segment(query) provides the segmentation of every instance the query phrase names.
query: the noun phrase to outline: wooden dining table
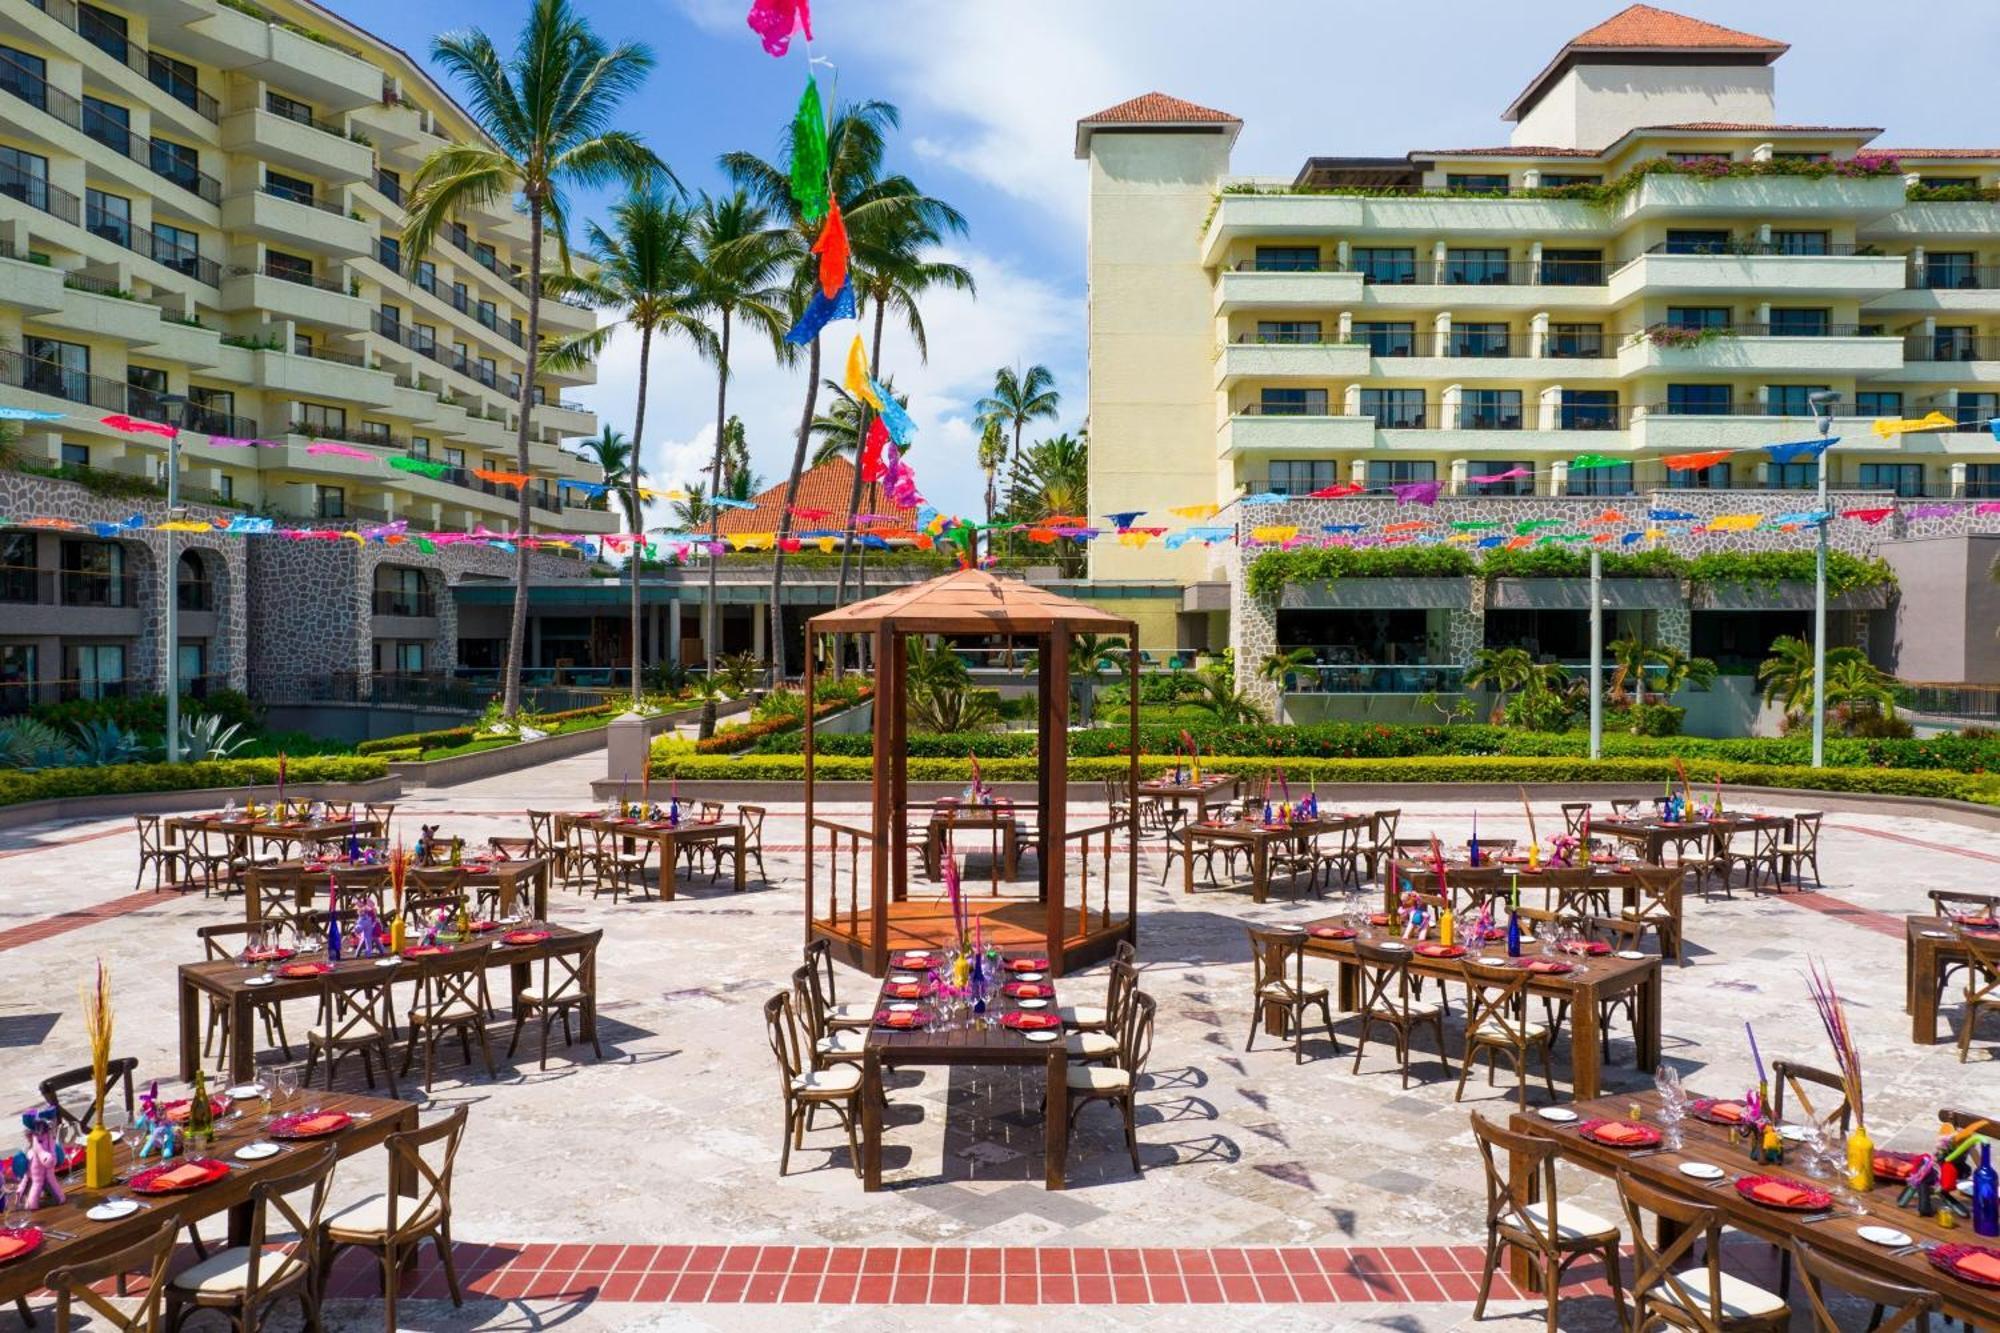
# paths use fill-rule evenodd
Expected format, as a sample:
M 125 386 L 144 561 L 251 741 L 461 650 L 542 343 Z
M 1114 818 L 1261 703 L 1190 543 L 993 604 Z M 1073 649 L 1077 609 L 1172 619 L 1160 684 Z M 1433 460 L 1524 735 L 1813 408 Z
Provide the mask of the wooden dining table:
M 1934 915 L 1910 915 L 1905 918 L 1906 1010 L 1911 1016 L 1911 1041 L 1921 1045 L 1937 1044 L 1940 1001 L 1939 979 L 1947 965 L 1970 963 L 1971 952 L 1957 935 L 1950 918 Z M 1985 938 L 2000 939 L 2000 931 L 1984 932 Z
M 494 913 L 502 919 L 511 916 L 520 902 L 530 902 L 535 920 L 547 920 L 552 860 L 545 856 L 517 857 L 487 857 L 468 857 L 461 862 L 466 888 L 496 887 L 499 901 Z M 296 858 L 278 864 L 275 869 L 303 874 L 294 896 L 297 909 L 308 910 L 324 900 L 325 877 L 388 871 L 384 864 L 354 866 L 343 862 L 318 862 Z M 260 923 L 262 909 L 256 894 L 245 893 L 246 921 L 253 926 Z M 415 895 L 425 892 L 412 876 L 406 884 L 406 894 Z
M 1667 846 L 1674 847 L 1676 861 L 1685 859 L 1687 846 L 1705 847 L 1717 827 L 1708 821 L 1683 821 L 1670 823 L 1654 818 L 1628 818 L 1606 817 L 1591 819 L 1590 830 L 1593 837 L 1602 836 L 1629 843 L 1637 848 L 1641 859 L 1650 865 L 1664 865 Z
M 223 1116 L 213 1143 L 199 1148 L 197 1155 L 226 1161 L 231 1169 L 224 1178 L 190 1191 L 150 1196 L 132 1196 L 123 1184 L 134 1171 L 154 1162 L 134 1163 L 131 1147 L 121 1143 L 114 1148 L 115 1182 L 109 1189 L 88 1189 L 80 1169 L 64 1178 L 66 1201 L 28 1214 L 11 1214 L 8 1222 L 44 1229 L 43 1242 L 32 1252 L 0 1264 L 0 1307 L 40 1290 L 54 1270 L 140 1243 L 170 1218 L 177 1227 L 227 1213 L 229 1244 L 248 1243 L 250 1191 L 261 1181 L 296 1169 L 303 1158 L 330 1143 L 343 1160 L 381 1145 L 389 1136 L 418 1128 L 418 1108 L 415 1103 L 350 1093 L 317 1091 L 297 1095 L 296 1104 L 271 1109 L 286 1115 L 310 1105 L 351 1115 L 352 1123 L 323 1138 L 282 1142 L 281 1152 L 256 1162 L 236 1159 L 235 1150 L 262 1137 L 266 1127 L 265 1107 L 258 1102 L 245 1103 L 243 1113 Z M 144 1206 L 125 1217 L 102 1222 L 89 1220 L 88 1211 L 112 1196 L 137 1198 Z M 413 1197 L 418 1190 L 416 1178 L 406 1168 L 393 1172 L 397 1193 Z M 375 1179 L 391 1178 L 386 1156 Z
M 576 812 L 556 816 L 556 835 L 565 837 L 570 827 L 583 827 L 622 839 L 628 852 L 638 840 L 649 840 L 657 844 L 659 861 L 658 881 L 662 900 L 674 900 L 679 848 L 692 844 L 707 844 L 734 839 L 734 892 L 743 892 L 746 886 L 745 846 L 746 830 L 743 822 L 723 820 L 707 821 L 683 818 L 676 824 L 666 820 L 650 821 L 621 816 L 613 817 L 597 812 Z
M 939 802 L 926 821 L 922 850 L 923 865 L 928 879 L 937 880 L 941 874 L 941 860 L 947 843 L 955 844 L 960 833 L 986 833 L 993 842 L 997 852 L 995 874 L 1011 882 L 1018 873 L 1021 819 L 1012 801 L 990 805 Z
M 1210 807 L 1225 807 L 1235 798 L 1242 782 L 1236 775 L 1224 774 L 1204 774 L 1199 780 L 1189 777 L 1177 782 L 1172 777 L 1158 777 L 1142 781 L 1136 789 L 1141 797 L 1169 803 L 1177 808 L 1190 801 L 1194 806 L 1193 821 L 1198 822 L 1207 818 Z
M 1264 903 L 1268 895 L 1271 856 L 1274 848 L 1307 842 L 1327 834 L 1374 827 L 1374 814 L 1325 814 L 1313 820 L 1266 824 L 1256 820 L 1194 821 L 1181 829 L 1187 844 L 1184 860 L 1184 893 L 1195 893 L 1193 856 L 1196 842 L 1242 847 L 1249 854 L 1253 902 Z
M 1634 1000 L 1634 1068 L 1643 1072 L 1657 1067 L 1661 1045 L 1662 961 L 1657 955 L 1629 959 L 1612 954 L 1585 956 L 1559 954 L 1558 959 L 1573 966 L 1567 973 L 1532 973 L 1524 991 L 1527 997 L 1569 1002 L 1572 1095 L 1582 1099 L 1599 1095 L 1603 1078 L 1599 1002 L 1629 996 Z M 1337 1004 L 1345 1012 L 1360 1008 L 1362 971 L 1353 939 L 1328 938 L 1314 930 L 1348 930 L 1345 918 L 1333 917 L 1305 924 L 1304 952 L 1309 956 L 1329 959 L 1338 964 Z M 1412 976 L 1438 980 L 1441 986 L 1461 981 L 1464 975 L 1456 957 L 1432 957 L 1413 951 L 1408 970 Z M 1392 936 L 1386 928 L 1364 926 L 1362 937 L 1378 942 Z M 1481 958 L 1504 955 L 1504 945 L 1489 943 Z M 1539 947 L 1517 961 L 1526 964 L 1541 957 Z
M 1901 1231 L 1922 1247 L 1954 1242 L 1983 1242 L 1965 1221 L 1950 1231 L 1894 1202 L 1902 1186 L 1886 1181 L 1862 1197 L 1865 1215 L 1855 1215 L 1836 1200 L 1831 1212 L 1802 1213 L 1769 1207 L 1740 1195 L 1733 1182 L 1744 1175 L 1774 1176 L 1798 1186 L 1829 1189 L 1835 1182 L 1806 1172 L 1795 1144 L 1782 1165 L 1752 1165 L 1744 1148 L 1730 1145 L 1727 1129 L 1689 1116 L 1681 1122 L 1683 1145 L 1679 1151 L 1627 1150 L 1600 1144 L 1580 1135 L 1577 1126 L 1594 1119 L 1628 1121 L 1635 1105 L 1643 1122 L 1663 1127 L 1659 1093 L 1649 1090 L 1572 1103 L 1577 1121 L 1557 1125 L 1532 1112 L 1513 1115 L 1510 1129 L 1556 1144 L 1559 1158 L 1606 1177 L 1627 1171 L 1639 1182 L 1720 1210 L 1725 1225 L 1778 1246 L 1797 1238 L 1856 1272 L 1899 1285 L 1935 1291 L 1942 1297 L 1944 1313 L 1979 1329 L 2000 1326 L 2000 1290 L 1980 1287 L 1937 1270 L 1922 1249 L 1910 1254 L 1872 1243 L 1859 1236 L 1861 1226 L 1883 1226 Z M 1540 1174 L 1514 1161 L 1509 1185 L 1516 1200 L 1535 1202 Z M 1680 1172 L 1683 1162 L 1721 1168 L 1723 1180 L 1703 1183 Z M 1533 1278 L 1516 1251 L 1516 1280 Z
M 1485 856 L 1477 869 L 1464 859 L 1445 859 L 1446 888 L 1456 891 L 1472 886 L 1487 889 L 1486 875 L 1476 873 L 1496 869 L 1502 873 L 1499 889 L 1510 892 L 1517 883 L 1522 892 L 1541 891 L 1544 907 L 1553 908 L 1556 886 L 1551 877 L 1551 871 L 1567 873 L 1573 868 L 1546 864 L 1530 870 L 1524 858 Z M 1589 889 L 1619 894 L 1622 906 L 1637 908 L 1639 883 L 1626 862 L 1602 857 L 1592 860 Z M 1434 894 L 1438 891 L 1436 862 L 1404 858 L 1395 863 L 1396 875 L 1421 893 Z M 1396 878 L 1384 882 L 1384 911 L 1397 911 L 1401 889 Z M 1571 894 L 1580 891 L 1573 885 L 1564 887 Z
M 379 836 L 382 830 L 380 820 L 362 817 L 343 820 L 295 821 L 273 821 L 262 818 L 253 820 L 238 814 L 208 813 L 172 817 L 162 821 L 163 844 L 172 854 L 187 850 L 192 844 L 192 835 L 205 831 L 220 832 L 229 839 L 232 856 L 251 859 L 260 844 L 267 848 L 274 841 L 287 852 L 293 846 L 314 844 L 356 836 Z M 177 854 L 165 858 L 167 882 L 178 883 L 179 861 Z
M 252 978 L 262 976 L 262 965 L 247 966 L 235 959 L 180 964 L 178 972 L 180 1078 L 191 1081 L 202 1059 L 202 999 L 207 996 L 229 1012 L 229 1077 L 233 1083 L 247 1083 L 254 1076 L 257 1052 L 254 1007 L 270 1001 L 317 1000 L 328 977 L 338 986 L 358 986 L 380 982 L 386 976 L 392 981 L 408 980 L 417 974 L 416 960 L 398 959 L 392 970 L 376 958 L 348 958 L 334 964 L 332 973 L 292 978 L 275 974 L 282 963 L 273 965 L 273 980 L 268 984 L 252 984 Z M 548 940 L 520 945 L 504 944 L 505 927 L 483 933 L 494 942 L 485 955 L 485 969 L 507 968 L 510 973 L 510 1010 L 521 990 L 535 985 L 531 965 L 585 933 L 545 921 L 532 928 L 548 932 Z M 595 1005 L 582 1006 L 582 1039 L 589 1042 L 595 1035 Z M 594 954 L 583 961 L 585 986 L 594 991 Z M 326 961 L 320 955 L 302 954 L 294 962 Z
M 1043 969 L 1043 982 L 1051 990 L 1044 1009 L 1024 1010 L 996 986 L 983 1028 L 962 1024 L 933 1033 L 920 1027 L 900 1030 L 878 1025 L 869 1027 L 862 1062 L 862 1143 L 864 1191 L 879 1191 L 882 1186 L 882 1074 L 885 1069 L 901 1067 L 1042 1067 L 1046 1075 L 1045 1132 L 1045 1188 L 1056 1191 L 1066 1187 L 1065 1154 L 1068 1119 L 1066 1044 L 1059 1027 L 1057 1040 L 1040 1042 L 1000 1023 L 1005 1014 L 1017 1012 L 1057 1013 L 1058 1001 Z M 878 1016 L 888 1008 L 886 989 L 895 975 L 923 975 L 923 969 L 898 970 L 893 961 L 875 1005 Z

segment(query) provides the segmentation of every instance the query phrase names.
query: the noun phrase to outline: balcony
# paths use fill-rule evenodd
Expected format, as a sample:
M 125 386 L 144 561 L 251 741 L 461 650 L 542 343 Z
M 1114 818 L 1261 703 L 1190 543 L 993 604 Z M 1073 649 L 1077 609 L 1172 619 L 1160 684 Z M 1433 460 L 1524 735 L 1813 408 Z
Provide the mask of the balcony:
M 1280 457 L 1299 455 L 1321 456 L 1333 452 L 1351 452 L 1371 449 L 1375 443 L 1375 423 L 1371 417 L 1332 415 L 1325 408 L 1316 413 L 1281 414 L 1264 412 L 1259 404 L 1246 404 L 1222 422 L 1218 435 L 1218 458 L 1227 459 L 1250 455 Z
M 297 194 L 269 184 L 231 197 L 222 206 L 222 226 L 232 231 L 251 234 L 285 249 L 332 257 L 366 253 L 372 248 L 372 230 L 366 222 L 350 217 L 346 209 L 336 202 L 313 196 Z
M 1811 331 L 1801 326 L 1752 324 L 1691 329 L 1659 324 L 1628 336 L 1618 350 L 1619 375 L 1655 372 L 1818 374 L 1870 377 L 1901 369 L 1903 362 L 1901 339 L 1881 333 L 1875 326 L 1822 325 Z
M 1754 402 L 1728 404 L 1721 412 L 1693 411 L 1681 404 L 1651 404 L 1635 417 L 1633 433 L 1635 444 L 1642 449 L 1687 452 L 1721 449 L 1755 449 L 1779 440 L 1801 440 L 1817 435 L 1817 425 L 1807 416 L 1758 409 Z M 1838 405 L 1830 434 L 1849 440 L 1866 440 L 1872 447 L 1878 444 L 1871 432 L 1872 417 L 1854 417 L 1849 408 Z M 1893 448 L 1893 443 L 1880 442 L 1878 447 Z
M 92 13 L 80 9 L 73 0 L 29 0 L 44 15 L 76 33 L 118 63 L 139 74 L 168 97 L 213 123 L 219 119 L 219 108 L 215 98 L 204 92 L 177 67 L 184 63 L 148 50 Z M 181 22 L 199 12 L 191 5 L 185 13 L 175 15 L 171 22 Z
M 1900 176 L 1863 178 L 1753 177 L 1705 178 L 1688 175 L 1660 173 L 1647 176 L 1615 208 L 1612 219 L 1619 225 L 1638 219 L 1688 216 L 1753 218 L 1757 219 L 1818 217 L 1873 218 L 1903 209 L 1905 186 Z
M 263 349 L 254 353 L 253 383 L 261 390 L 312 400 L 348 403 L 361 407 L 387 409 L 395 399 L 394 380 L 386 373 L 368 369 L 360 357 L 317 346 L 311 354 Z M 325 438 L 344 439 L 345 435 L 333 435 Z
M 175 145 L 159 139 L 145 139 L 74 98 L 4 53 L 0 53 L 0 91 L 152 172 L 211 205 L 220 201 L 220 181 L 205 174 Z M 162 194 L 159 202 L 170 206 L 173 199 Z
M 55 362 L 31 358 L 15 350 L 0 348 L 0 385 L 49 398 L 85 405 L 110 413 L 120 413 L 165 423 L 167 416 L 155 397 L 120 381 L 63 366 Z
M 66 301 L 63 273 L 50 265 L 32 263 L 17 255 L 4 239 L 0 240 L 0 284 L 6 290 L 8 303 L 28 315 L 37 316 L 62 309 Z
M 1957 382 L 1988 384 L 2000 381 L 2000 335 L 1972 335 L 1940 332 L 1932 335 L 1910 334 L 1903 339 L 1903 378 L 1926 383 Z
M 461 354 L 454 348 L 440 344 L 436 339 L 419 334 L 414 327 L 389 317 L 378 310 L 374 313 L 371 326 L 377 335 L 454 371 L 482 387 L 502 394 L 511 399 L 518 399 L 521 386 L 519 373 L 503 374 L 480 364 L 474 359 Z
M 290 320 L 307 324 L 357 331 L 367 328 L 372 312 L 367 302 L 349 294 L 345 285 L 335 280 L 266 263 L 263 267 L 230 267 L 221 292 L 224 310 L 257 312 L 272 320 Z
M 427 590 L 412 591 L 378 588 L 373 591 L 372 598 L 373 614 L 380 616 L 413 617 L 425 618 L 435 617 L 437 613 L 436 598 Z
M 1618 305 L 1643 295 L 1696 294 L 1760 294 L 1764 300 L 1789 296 L 1866 299 L 1901 290 L 1907 280 L 1903 256 L 1856 253 L 1853 246 L 1830 246 L 1825 254 L 1788 253 L 1765 244 L 1737 242 L 1725 252 L 1677 253 L 1658 245 L 1620 266 L 1610 278 L 1610 299 Z
M 301 26 L 268 22 L 234 8 L 220 6 L 177 29 L 176 44 L 201 62 L 269 83 L 276 90 L 331 111 L 346 111 L 380 102 L 383 74 L 359 54 L 320 33 L 311 35 Z
M 1246 378 L 1277 380 L 1300 379 L 1322 381 L 1332 378 L 1344 379 L 1357 378 L 1368 374 L 1368 348 L 1360 342 L 1295 341 L 1246 335 L 1225 346 L 1216 361 L 1217 388 L 1224 388 Z
M 0 163 L 0 198 L 10 198 L 65 223 L 87 227 L 91 234 L 180 275 L 211 286 L 219 285 L 220 267 L 213 261 L 159 239 L 153 231 L 84 207 L 81 199 L 39 178 L 25 175 L 17 168 Z M 24 304 L 24 293 L 8 292 L 9 299 Z
M 1219 273 L 1215 289 L 1215 313 L 1225 315 L 1240 310 L 1275 310 L 1328 307 L 1353 304 L 1361 298 L 1362 276 L 1333 268 L 1273 270 L 1240 267 Z
M 1290 193 L 1286 186 L 1273 184 L 1270 193 L 1245 193 L 1242 186 L 1225 186 L 1202 241 L 1202 263 L 1220 266 L 1233 245 L 1260 238 L 1277 240 L 1361 232 L 1431 236 L 1456 232 L 1560 239 L 1608 236 L 1613 224 L 1603 211 L 1581 201 L 1532 199 L 1501 196 L 1473 198 L 1393 197 Z
M 269 162 L 289 172 L 298 172 L 337 182 L 367 181 L 374 173 L 372 149 L 351 140 L 339 127 L 323 121 L 278 113 L 262 107 L 231 114 L 222 124 L 222 146 L 227 151 Z

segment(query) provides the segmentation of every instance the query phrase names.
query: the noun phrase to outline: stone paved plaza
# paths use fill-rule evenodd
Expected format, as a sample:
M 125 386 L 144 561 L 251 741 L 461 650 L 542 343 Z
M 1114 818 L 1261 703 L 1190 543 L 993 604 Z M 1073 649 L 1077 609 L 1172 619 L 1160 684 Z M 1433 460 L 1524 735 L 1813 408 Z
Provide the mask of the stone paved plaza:
M 605 927 L 598 974 L 605 1061 L 557 1049 L 543 1073 L 527 1048 L 490 1080 L 446 1056 L 430 1104 L 472 1108 L 457 1178 L 455 1236 L 476 1293 L 454 1312 L 427 1257 L 398 1319 L 407 1329 L 769 1328 L 773 1301 L 815 1301 L 813 1327 L 916 1327 L 939 1312 L 884 1306 L 905 1300 L 984 1301 L 977 1317 L 994 1327 L 1025 1326 L 1053 1312 L 1010 1305 L 1079 1303 L 1083 1326 L 1208 1327 L 1220 1311 L 1181 1301 L 1267 1300 L 1253 1317 L 1275 1328 L 1379 1325 L 1410 1330 L 1467 1326 L 1485 1201 L 1467 1110 L 1506 1118 L 1512 1093 L 1474 1080 L 1461 1107 L 1442 1066 L 1420 1056 L 1406 1092 L 1383 1045 L 1354 1073 L 1350 1022 L 1337 1058 L 1322 1035 L 1308 1040 L 1304 1065 L 1274 1041 L 1243 1052 L 1250 1016 L 1246 921 L 1304 921 L 1334 909 L 1279 889 L 1259 908 L 1245 891 L 1161 888 L 1158 848 L 1145 855 L 1139 943 L 1143 987 L 1159 999 L 1159 1030 L 1140 1102 L 1144 1178 L 1133 1178 L 1113 1112 L 1085 1111 L 1064 1192 L 1044 1191 L 1037 1080 L 965 1070 L 892 1074 L 883 1193 L 863 1194 L 837 1127 L 816 1130 L 780 1180 L 778 1083 L 759 1008 L 796 967 L 801 939 L 800 807 L 779 804 L 765 833 L 770 880 L 739 896 L 702 881 L 673 903 L 555 895 L 554 919 Z M 1753 1021 L 1766 1057 L 1832 1063 L 1803 981 L 1808 958 L 1822 959 L 1845 994 L 1867 1068 L 1871 1127 L 1880 1142 L 1920 1144 L 1939 1106 L 2000 1107 L 1999 1029 L 1961 1067 L 1953 1045 L 1913 1046 L 1903 1005 L 1902 914 L 1926 909 L 1929 888 L 1994 891 L 2000 831 L 1872 813 L 1830 813 L 1823 836 L 1823 892 L 1689 900 L 1687 967 L 1667 970 L 1663 1051 L 1696 1090 L 1733 1094 L 1751 1081 L 1742 1022 Z M 0 1106 L 32 1103 L 40 1076 L 86 1061 L 77 985 L 94 956 L 113 968 L 121 1053 L 139 1056 L 142 1074 L 175 1067 L 174 967 L 197 956 L 195 926 L 239 917 L 241 900 L 131 893 L 137 843 L 129 821 L 102 820 L 0 833 Z M 525 831 L 525 807 L 581 807 L 602 758 L 593 755 L 490 782 L 418 794 L 399 805 L 398 823 L 437 822 L 471 840 Z M 381 1309 L 354 1268 L 335 1276 L 334 1326 L 381 1328 Z M 1471 806 L 1405 803 L 1401 832 L 1464 839 Z M 1612 1090 L 1651 1086 L 1619 1018 L 1607 1078 Z M 380 1190 L 378 1158 L 343 1163 L 336 1189 L 342 1199 Z M 1586 1293 L 1564 1304 L 1564 1327 L 1610 1328 L 1609 1301 Z M 1604 1180 L 1575 1173 L 1565 1195 L 1611 1216 L 1618 1207 Z M 1538 1327 L 1542 1307 L 1510 1298 L 1488 1312 L 1499 1327 Z M 1518 809 L 1481 809 L 1487 837 L 1524 833 Z M 1102 969 L 1066 982 L 1065 1000 L 1098 1001 Z M 872 990 L 859 974 L 843 973 L 848 999 Z M 295 1039 L 311 1018 L 303 1004 L 290 1023 Z

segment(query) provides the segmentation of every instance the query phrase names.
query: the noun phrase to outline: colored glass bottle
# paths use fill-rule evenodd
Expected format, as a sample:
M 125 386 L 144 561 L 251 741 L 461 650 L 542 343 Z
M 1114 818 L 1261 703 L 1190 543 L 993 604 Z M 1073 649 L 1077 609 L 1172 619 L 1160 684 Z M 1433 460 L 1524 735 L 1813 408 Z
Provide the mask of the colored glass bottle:
M 208 1093 L 204 1071 L 197 1069 L 190 1101 L 187 1132 L 189 1140 L 195 1143 L 211 1143 L 215 1136 L 213 1112 Z
M 1848 1179 L 1850 1187 L 1857 1192 L 1866 1192 L 1873 1189 L 1875 1185 L 1873 1162 L 1873 1142 L 1863 1124 L 1857 1122 L 1848 1134 L 1846 1147 Z
M 340 961 L 343 942 L 339 919 L 337 913 L 329 914 L 326 942 L 328 960 L 336 962 Z
M 2000 1179 L 1991 1162 L 1991 1142 L 1982 1142 L 1980 1163 L 1972 1175 L 1972 1218 L 1974 1232 L 1986 1236 L 2000 1236 Z
M 1506 937 L 1508 957 L 1517 957 L 1521 956 L 1522 939 L 1519 912 L 1510 906 Z

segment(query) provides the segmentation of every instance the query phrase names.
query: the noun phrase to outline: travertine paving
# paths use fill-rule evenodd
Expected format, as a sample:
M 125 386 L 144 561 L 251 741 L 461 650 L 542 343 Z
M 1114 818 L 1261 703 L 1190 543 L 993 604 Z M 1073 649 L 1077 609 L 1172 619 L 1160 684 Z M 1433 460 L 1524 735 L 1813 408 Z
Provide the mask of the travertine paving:
M 1473 1082 L 1461 1107 L 1443 1066 L 1420 1055 L 1417 1082 L 1405 1092 L 1386 1048 L 1372 1048 L 1357 1075 L 1345 1024 L 1339 1057 L 1316 1035 L 1301 1066 L 1275 1042 L 1243 1051 L 1251 1016 L 1244 922 L 1304 920 L 1332 909 L 1280 890 L 1261 908 L 1245 892 L 1161 886 L 1158 849 L 1144 858 L 1139 956 L 1161 1015 L 1138 1128 L 1146 1174 L 1134 1179 L 1113 1114 L 1085 1111 L 1063 1194 L 1043 1191 L 1037 1085 L 1007 1074 L 933 1071 L 893 1075 L 883 1193 L 862 1194 L 837 1128 L 816 1132 L 779 1180 L 777 1080 L 758 1008 L 787 981 L 802 942 L 799 807 L 777 805 L 765 833 L 770 880 L 739 896 L 703 878 L 674 903 L 557 895 L 556 920 L 605 926 L 599 985 L 606 1061 L 555 1056 L 544 1073 L 526 1051 L 491 1081 L 446 1059 L 432 1102 L 473 1107 L 457 1185 L 457 1233 L 483 1294 L 455 1313 L 423 1272 L 399 1319 L 409 1328 L 733 1329 L 768 1326 L 772 1313 L 740 1302 L 815 1301 L 814 1326 L 913 1326 L 936 1313 L 883 1307 L 913 1300 L 1081 1303 L 1086 1326 L 1212 1324 L 1200 1305 L 1139 1306 L 1144 1301 L 1261 1299 L 1269 1327 L 1465 1324 L 1485 1201 L 1466 1115 L 1511 1111 L 1511 1090 Z M 1696 1089 L 1739 1090 L 1751 1076 L 1742 1023 L 1753 1021 L 1765 1055 L 1828 1064 L 1828 1049 L 1801 980 L 1808 958 L 1824 960 L 1846 996 L 1863 1048 L 1877 1140 L 1920 1142 L 1940 1104 L 2000 1107 L 1999 1029 L 1961 1067 L 1953 1045 L 1912 1046 L 1902 1005 L 1903 947 L 1885 923 L 1926 907 L 1929 888 L 1990 890 L 2000 866 L 2000 833 L 1871 814 L 1832 814 L 1823 835 L 1824 892 L 1689 902 L 1689 964 L 1666 979 L 1665 1054 Z M 86 1058 L 75 996 L 81 968 L 100 955 L 114 969 L 121 1052 L 164 1074 L 174 1067 L 173 967 L 197 956 L 194 926 L 236 916 L 240 901 L 150 894 L 127 911 L 137 844 L 129 824 L 105 821 L 0 833 L 0 1106 L 32 1102 L 37 1078 Z M 524 808 L 584 806 L 597 756 L 467 787 L 416 794 L 398 813 L 473 839 L 525 831 Z M 1465 804 L 1405 803 L 1402 831 L 1462 839 L 1473 811 Z M 369 1286 L 340 1282 L 332 1312 L 342 1328 L 381 1327 Z M 1611 1088 L 1649 1086 L 1620 1019 L 1608 1068 Z M 1610 1327 L 1608 1301 L 1567 1302 L 1564 1326 Z M 1605 1184 L 1578 1175 L 1574 1195 L 1605 1215 L 1617 1210 Z M 1025 1324 L 1049 1312 L 998 1306 L 979 1315 L 999 1328 Z M 342 1197 L 378 1189 L 372 1166 L 343 1167 Z M 1505 810 L 1479 811 L 1487 837 L 1516 833 Z M 1102 973 L 1070 980 L 1065 997 L 1095 1000 Z M 1516 1300 L 1494 1307 L 1524 1328 L 1541 1310 Z

